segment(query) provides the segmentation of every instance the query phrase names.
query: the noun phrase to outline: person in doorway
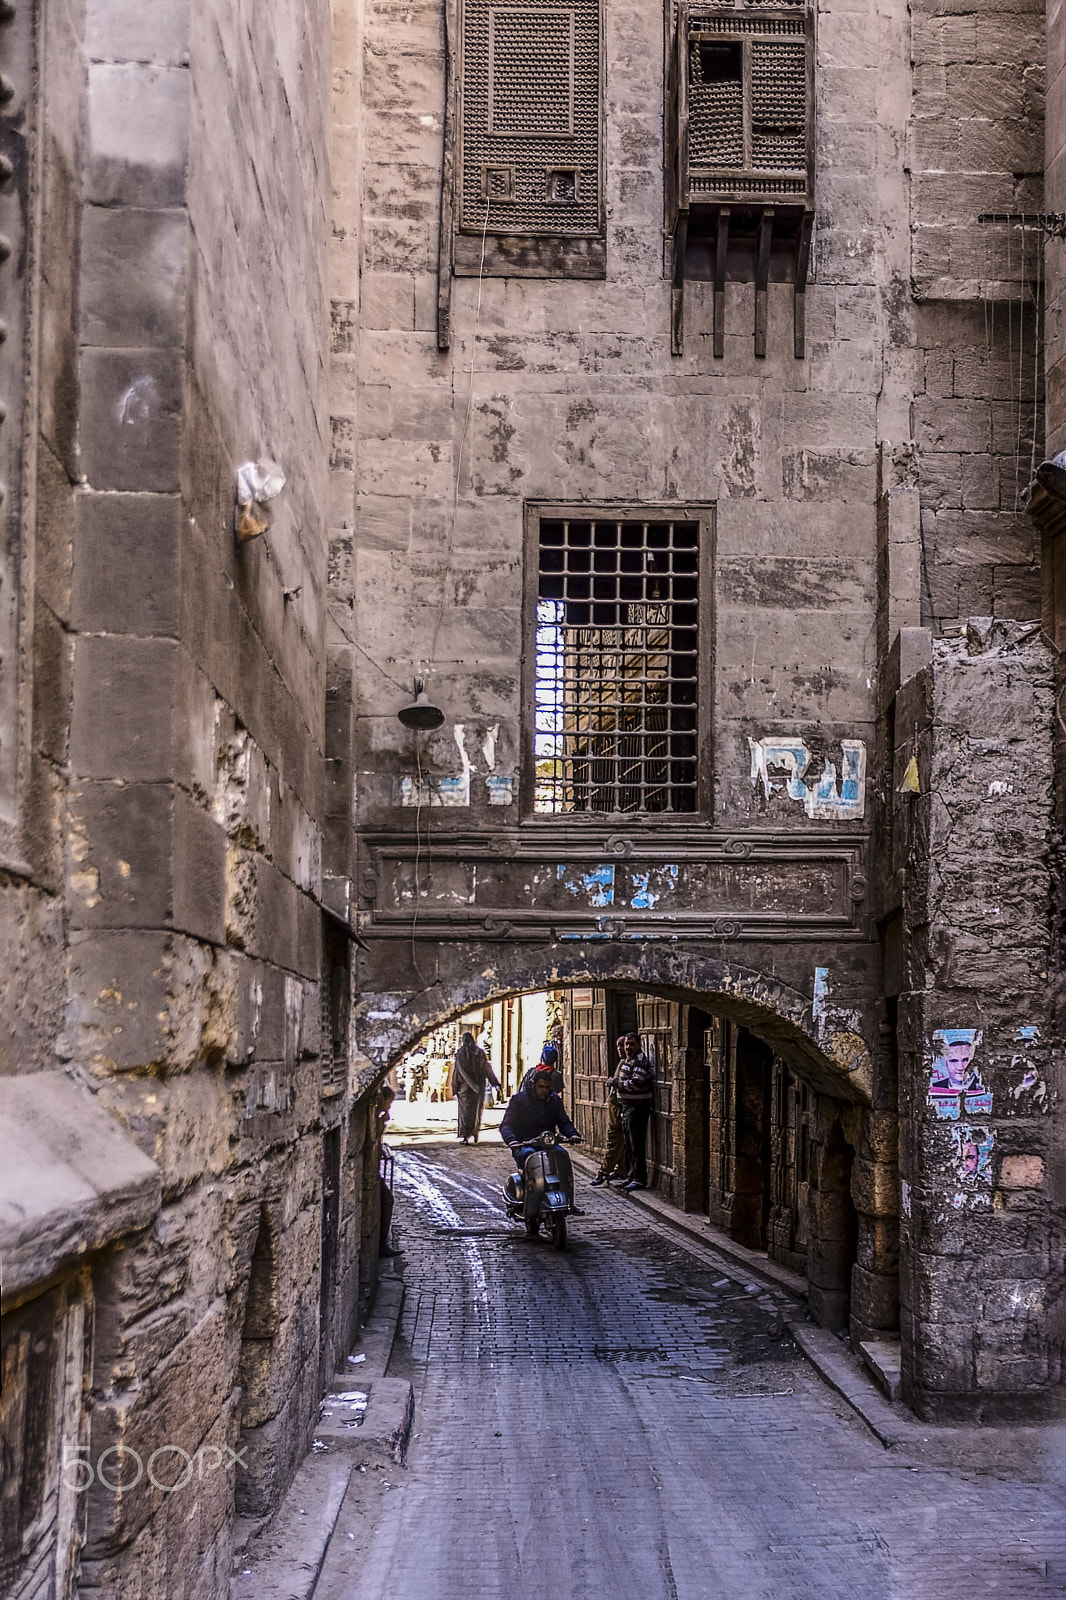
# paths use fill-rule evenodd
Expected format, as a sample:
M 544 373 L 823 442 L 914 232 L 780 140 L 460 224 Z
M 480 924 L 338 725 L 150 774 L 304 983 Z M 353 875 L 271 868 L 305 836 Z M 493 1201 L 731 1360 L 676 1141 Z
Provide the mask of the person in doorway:
M 379 1163 L 380 1214 L 379 1235 L 379 1258 L 392 1258 L 401 1253 L 390 1246 L 389 1241 L 394 1205 L 394 1197 L 391 1183 L 386 1179 L 385 1169 L 391 1170 L 392 1155 L 382 1136 L 390 1119 L 395 1090 L 387 1084 L 382 1088 L 377 1115 L 377 1134 L 380 1152 Z
M 550 1070 L 551 1076 L 550 1080 L 552 1093 L 562 1096 L 564 1080 L 560 1065 L 559 1049 L 550 1041 L 543 1046 L 540 1060 L 536 1066 L 527 1071 L 520 1087 L 524 1089 L 531 1087 L 536 1073 L 546 1068 Z
M 652 1111 L 656 1077 L 654 1065 L 641 1049 L 639 1034 L 632 1032 L 625 1035 L 622 1044 L 622 1055 L 615 1072 L 616 1092 L 619 1100 L 628 1159 L 628 1181 L 622 1185 L 623 1192 L 630 1192 L 647 1187 L 646 1146 L 647 1131 Z
M 580 1142 L 580 1134 L 567 1115 L 561 1099 L 551 1090 L 551 1066 L 543 1064 L 534 1070 L 530 1087 L 520 1089 L 510 1100 L 500 1130 L 501 1137 L 511 1150 L 518 1170 L 522 1172 L 529 1150 L 529 1141 L 550 1130 L 554 1130 L 570 1143 Z
M 486 1085 L 490 1083 L 498 1090 L 500 1086 L 486 1054 L 476 1043 L 470 1032 L 464 1034 L 455 1056 L 452 1083 L 458 1106 L 458 1139 L 466 1145 L 472 1139 L 476 1145 L 479 1137 Z
M 609 1184 L 615 1177 L 624 1183 L 629 1180 L 629 1164 L 621 1108 L 618 1100 L 616 1079 L 618 1067 L 624 1057 L 626 1034 L 616 1040 L 616 1049 L 619 1060 L 607 1083 L 607 1140 L 605 1152 L 598 1171 L 590 1183 L 593 1188 Z

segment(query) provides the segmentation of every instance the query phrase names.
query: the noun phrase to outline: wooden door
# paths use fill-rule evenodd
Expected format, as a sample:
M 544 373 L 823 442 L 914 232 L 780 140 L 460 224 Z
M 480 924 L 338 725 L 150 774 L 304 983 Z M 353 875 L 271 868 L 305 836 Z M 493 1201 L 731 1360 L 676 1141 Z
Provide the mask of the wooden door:
M 606 1141 L 606 1080 L 608 1069 L 605 990 L 591 987 L 571 989 L 568 1002 L 569 1022 L 569 1079 L 572 1086 L 573 1103 L 568 1108 L 577 1128 L 598 1153 L 603 1151 Z
M 680 1007 L 676 1002 L 645 994 L 637 994 L 638 1029 L 644 1051 L 655 1064 L 658 1082 L 654 1112 L 649 1131 L 649 1176 L 654 1184 L 671 1196 L 674 1175 L 673 1124 L 676 1063 L 680 1031 Z

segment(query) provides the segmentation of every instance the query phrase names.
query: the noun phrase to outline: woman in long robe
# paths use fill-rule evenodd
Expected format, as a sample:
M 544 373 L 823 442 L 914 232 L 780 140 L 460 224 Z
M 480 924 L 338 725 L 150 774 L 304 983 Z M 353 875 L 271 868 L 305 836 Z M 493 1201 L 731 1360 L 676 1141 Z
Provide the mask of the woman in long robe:
M 472 1035 L 467 1033 L 463 1037 L 455 1057 L 452 1084 L 458 1107 L 458 1139 L 467 1144 L 472 1137 L 474 1143 L 478 1143 L 486 1084 L 491 1082 L 498 1091 L 500 1086 L 485 1052 L 475 1042 Z

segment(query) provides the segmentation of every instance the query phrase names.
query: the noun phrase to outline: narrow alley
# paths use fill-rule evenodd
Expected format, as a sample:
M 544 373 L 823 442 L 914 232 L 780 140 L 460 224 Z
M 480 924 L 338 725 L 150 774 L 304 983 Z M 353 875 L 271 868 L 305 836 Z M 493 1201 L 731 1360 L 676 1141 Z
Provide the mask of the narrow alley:
M 397 1203 L 393 1239 L 401 1248 L 407 1298 L 390 1368 L 415 1385 L 416 1417 L 407 1466 L 392 1474 L 364 1549 L 325 1564 L 315 1600 L 498 1600 L 511 1593 L 652 1600 L 801 1600 L 835 1594 L 882 1600 L 960 1600 L 961 1596 L 1061 1597 L 1066 1590 L 1066 1531 L 1061 1484 L 1049 1493 L 1044 1464 L 1034 1461 L 1031 1474 L 937 1466 L 882 1447 L 779 1329 L 803 1310 L 789 1294 L 660 1223 L 623 1196 L 579 1182 L 579 1206 L 565 1254 L 505 1220 L 499 1192 L 510 1163 L 491 1126 L 478 1146 L 457 1146 L 452 1131 L 439 1125 L 395 1137 Z

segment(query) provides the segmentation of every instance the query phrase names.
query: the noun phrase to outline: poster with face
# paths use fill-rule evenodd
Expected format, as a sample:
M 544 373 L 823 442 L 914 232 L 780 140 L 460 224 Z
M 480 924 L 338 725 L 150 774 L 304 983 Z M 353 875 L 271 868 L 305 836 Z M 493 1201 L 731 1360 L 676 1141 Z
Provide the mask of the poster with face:
M 991 1183 L 991 1156 L 994 1144 L 994 1134 L 986 1127 L 961 1124 L 954 1132 L 958 1172 L 962 1179 L 977 1182 Z
M 992 1109 L 992 1095 L 981 1080 L 979 1064 L 975 1061 L 982 1039 L 982 1030 L 966 1028 L 945 1028 L 935 1031 L 932 1037 L 933 1058 L 929 1088 L 929 1103 L 941 1118 L 958 1120 L 961 1115 L 988 1115 Z

